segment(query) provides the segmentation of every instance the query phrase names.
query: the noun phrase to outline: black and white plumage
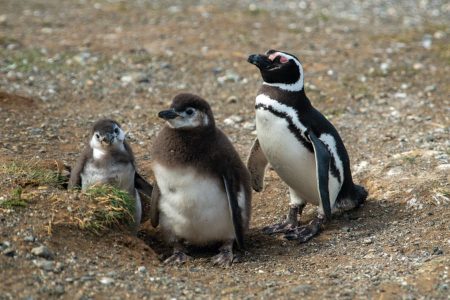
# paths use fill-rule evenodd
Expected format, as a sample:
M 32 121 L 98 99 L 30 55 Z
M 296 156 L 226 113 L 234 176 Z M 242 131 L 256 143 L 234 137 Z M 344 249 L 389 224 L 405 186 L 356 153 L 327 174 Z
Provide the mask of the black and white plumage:
M 295 56 L 288 53 L 275 50 L 269 50 L 263 55 L 250 55 L 248 61 L 258 67 L 264 81 L 256 98 L 256 117 L 257 137 L 251 151 L 247 164 L 251 174 L 253 188 L 257 191 L 262 191 L 265 168 L 269 162 L 279 176 L 289 186 L 290 196 L 290 208 L 288 216 L 284 222 L 267 227 L 263 230 L 267 233 L 285 233 L 286 238 L 305 242 L 318 233 L 326 218 L 330 218 L 333 211 L 337 209 L 347 210 L 359 206 L 368 195 L 364 188 L 353 183 L 348 155 L 344 145 L 335 127 L 318 111 L 311 104 L 304 91 L 304 75 L 301 63 Z M 318 215 L 309 225 L 298 227 L 297 215 L 301 213 L 307 202 L 318 206 Z
M 174 245 L 174 253 L 165 263 L 183 263 L 187 258 L 184 247 L 185 243 L 201 246 L 215 242 L 222 242 L 220 252 L 213 260 L 214 264 L 225 266 L 232 264 L 234 258 L 233 249 L 234 241 L 239 247 L 243 247 L 243 239 L 249 225 L 251 210 L 251 196 L 250 175 L 231 143 L 222 131 L 216 128 L 213 115 L 208 103 L 197 95 L 185 93 L 175 97 L 169 110 L 161 111 L 158 116 L 165 119 L 167 124 L 158 135 L 153 144 L 153 169 L 156 181 L 151 203 L 151 220 L 155 228 L 159 223 L 166 239 Z
M 68 185 L 68 189 L 79 188 L 85 190 L 94 185 L 99 184 L 110 184 L 120 189 L 127 191 L 135 200 L 135 209 L 134 218 L 136 230 L 141 221 L 142 211 L 142 207 L 140 193 L 151 198 L 152 187 L 147 181 L 138 174 L 136 170 L 134 156 L 131 148 L 125 139 L 125 134 L 121 127 L 116 121 L 108 119 L 103 119 L 96 122 L 93 127 L 90 138 L 84 150 L 72 170 Z

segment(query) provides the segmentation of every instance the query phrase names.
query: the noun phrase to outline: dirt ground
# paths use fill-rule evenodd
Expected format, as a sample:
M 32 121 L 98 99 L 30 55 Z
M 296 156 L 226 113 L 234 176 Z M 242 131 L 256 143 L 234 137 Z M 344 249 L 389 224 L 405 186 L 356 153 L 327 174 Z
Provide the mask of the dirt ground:
M 272 170 L 267 171 L 264 192 L 253 194 L 253 215 L 245 254 L 241 262 L 228 269 L 214 268 L 209 260 L 216 249 L 190 249 L 194 260 L 181 267 L 164 266 L 160 261 L 171 253 L 157 231 L 145 222 L 137 238 L 116 230 L 99 236 L 53 221 L 68 208 L 63 203 L 75 195 L 63 189 L 38 183 L 22 188 L 27 197 L 26 207 L 0 208 L 0 299 L 154 299 L 215 298 L 404 299 L 450 299 L 450 46 L 450 4 L 446 1 L 324 1 L 214 1 L 32 0 L 28 1 L 0 0 L 0 202 L 8 200 L 17 188 L 16 176 L 9 167 L 13 161 L 61 160 L 72 166 L 94 121 L 102 117 L 115 118 L 128 130 L 140 172 L 147 178 L 152 179 L 149 150 L 153 139 L 163 124 L 157 115 L 177 93 L 184 91 L 198 93 L 211 103 L 217 124 L 230 138 L 244 160 L 255 136 L 254 99 L 261 80 L 257 69 L 246 62 L 247 55 L 273 48 L 295 53 L 302 61 L 305 72 L 305 91 L 315 106 L 326 115 L 338 129 L 349 152 L 355 181 L 369 189 L 369 199 L 360 209 L 336 216 L 321 235 L 305 244 L 287 241 L 280 236 L 265 236 L 261 227 L 277 222 L 287 211 L 288 189 Z M 31 249 L 45 245 L 52 253 L 45 259 L 36 256 Z M 305 223 L 315 215 L 314 208 L 308 206 L 301 220 Z

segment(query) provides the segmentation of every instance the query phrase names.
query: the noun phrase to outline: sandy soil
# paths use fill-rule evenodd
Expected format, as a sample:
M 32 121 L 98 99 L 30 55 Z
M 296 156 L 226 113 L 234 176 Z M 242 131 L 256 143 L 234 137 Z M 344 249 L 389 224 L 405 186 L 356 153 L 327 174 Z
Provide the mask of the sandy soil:
M 38 184 L 24 186 L 28 205 L 11 209 L 0 208 L 0 299 L 44 299 L 257 298 L 366 299 L 449 299 L 450 233 L 450 84 L 450 5 L 444 1 L 373 1 L 369 4 L 348 0 L 333 4 L 323 1 L 278 2 L 268 1 L 110 1 L 2 0 L 0 6 L 0 154 L 1 173 L 0 201 L 8 200 L 17 188 L 17 176 L 7 168 L 14 161 L 60 160 L 72 166 L 94 121 L 102 117 L 114 117 L 128 130 L 140 172 L 151 180 L 149 148 L 162 123 L 156 116 L 178 92 L 186 91 L 200 94 L 211 103 L 218 126 L 227 133 L 244 160 L 254 138 L 254 97 L 261 81 L 258 70 L 246 62 L 247 55 L 273 48 L 288 51 L 301 58 L 305 70 L 306 92 L 315 106 L 327 116 L 339 130 L 350 155 L 355 181 L 365 186 L 371 195 L 360 209 L 336 216 L 321 235 L 304 245 L 262 234 L 261 228 L 278 220 L 287 212 L 288 189 L 272 170 L 267 173 L 265 191 L 254 194 L 251 230 L 246 239 L 248 247 L 242 262 L 229 269 L 214 268 L 209 260 L 215 249 L 190 249 L 195 259 L 182 267 L 163 266 L 160 260 L 170 254 L 170 248 L 162 242 L 159 232 L 146 223 L 136 238 L 116 230 L 99 237 L 54 221 L 68 209 L 63 203 L 75 195 L 60 188 Z M 45 259 L 32 255 L 32 248 L 45 245 L 52 253 Z M 314 207 L 308 207 L 301 221 L 306 222 L 314 216 Z

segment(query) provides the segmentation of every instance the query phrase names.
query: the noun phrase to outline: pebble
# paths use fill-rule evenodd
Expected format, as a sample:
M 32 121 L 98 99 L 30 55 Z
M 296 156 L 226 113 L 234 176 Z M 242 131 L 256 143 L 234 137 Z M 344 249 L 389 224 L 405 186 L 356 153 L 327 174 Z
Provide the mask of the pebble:
M 291 292 L 296 294 L 299 293 L 305 294 L 310 292 L 312 289 L 313 288 L 309 285 L 303 284 L 304 285 L 299 285 L 291 289 Z
M 16 254 L 16 252 L 14 248 L 9 247 L 5 249 L 2 252 L 2 254 L 8 257 L 14 257 Z
M 372 244 L 373 243 L 373 239 L 371 238 L 365 238 L 364 240 L 363 238 L 363 242 L 362 240 L 363 244 L 369 245 L 367 244 Z
M 244 118 L 241 116 L 236 115 L 232 115 L 224 120 L 224 124 L 227 125 L 236 125 L 234 124 L 239 123 L 243 122 Z
M 400 175 L 403 171 L 401 167 L 395 167 L 391 169 L 385 174 L 389 177 L 391 177 L 395 176 Z
M 230 104 L 238 103 L 237 102 L 238 98 L 235 96 L 231 96 L 227 98 L 226 102 Z
M 433 249 L 433 253 L 431 254 L 436 255 L 443 255 L 443 250 L 438 247 L 434 247 Z
M 36 256 L 41 257 L 48 259 L 53 259 L 53 254 L 46 246 L 42 245 L 37 247 L 36 247 L 31 250 L 31 253 Z
M 46 271 L 53 271 L 55 266 L 55 263 L 52 261 L 44 259 L 37 259 L 32 262 L 38 267 Z
M 449 171 L 450 169 L 450 164 L 440 164 L 442 165 L 438 165 L 436 168 L 437 170 L 442 171 Z
M 147 268 L 144 266 L 139 266 L 137 271 L 140 273 L 146 273 L 147 272 Z
M 26 236 L 25 236 L 23 240 L 26 242 L 31 242 L 29 243 L 35 242 L 36 238 L 34 236 L 30 235 Z
M 411 198 L 411 199 L 407 201 L 407 206 L 408 208 L 412 208 L 416 210 L 419 210 L 423 208 L 423 204 L 419 202 L 420 201 L 416 198 L 415 197 Z
M 109 277 L 103 277 L 99 280 L 100 282 L 101 283 L 105 285 L 109 285 L 114 283 L 114 279 Z
M 238 74 L 230 71 L 227 71 L 225 75 L 223 76 L 218 77 L 217 80 L 219 84 L 238 82 L 240 77 L 239 76 Z
M 247 130 L 254 131 L 256 128 L 256 124 L 252 122 L 246 122 L 243 124 L 243 128 Z
M 8 248 L 11 247 L 11 243 L 8 241 L 4 241 L 0 243 L 0 251 L 4 251 L 3 250 Z

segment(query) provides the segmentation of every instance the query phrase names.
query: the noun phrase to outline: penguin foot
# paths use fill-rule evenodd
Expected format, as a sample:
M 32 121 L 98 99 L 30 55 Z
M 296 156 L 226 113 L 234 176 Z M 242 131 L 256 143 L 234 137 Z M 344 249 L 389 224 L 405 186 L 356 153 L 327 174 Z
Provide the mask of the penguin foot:
M 213 257 L 212 260 L 213 265 L 221 267 L 226 268 L 230 267 L 234 261 L 234 256 L 232 252 L 228 252 L 222 251 L 221 252 Z
M 264 227 L 262 230 L 264 234 L 270 235 L 278 233 L 284 233 L 289 232 L 297 228 L 297 225 L 291 223 L 290 221 L 286 220 L 286 221 L 279 223 L 274 224 L 269 226 Z
M 163 262 L 166 265 L 181 265 L 185 263 L 191 259 L 192 258 L 185 253 L 180 251 L 175 251 L 172 255 Z
M 230 267 L 234 261 L 236 261 L 235 257 L 233 253 L 233 241 L 232 240 L 227 242 L 220 248 L 220 253 L 216 255 L 212 258 L 213 265 L 221 267 L 226 268 Z
M 300 243 L 304 243 L 308 241 L 315 236 L 317 236 L 320 232 L 325 219 L 319 216 L 314 219 L 307 225 L 297 227 L 292 229 L 285 233 L 284 237 L 289 240 L 296 240 Z

